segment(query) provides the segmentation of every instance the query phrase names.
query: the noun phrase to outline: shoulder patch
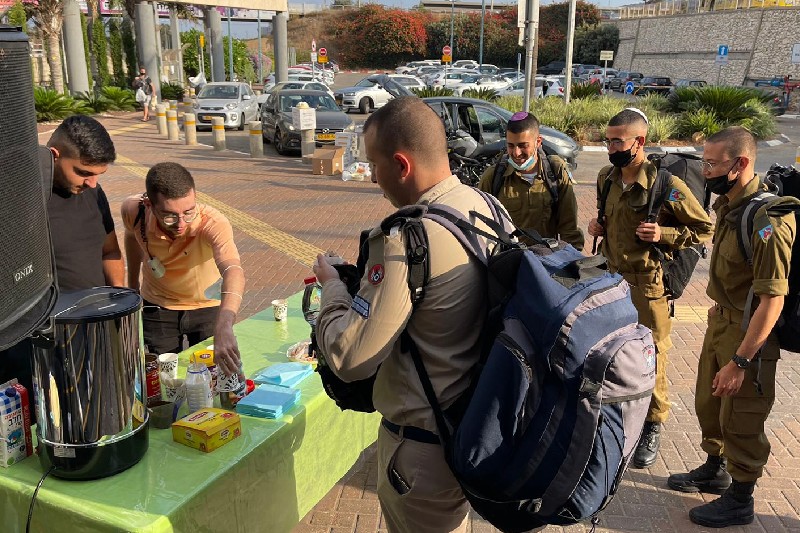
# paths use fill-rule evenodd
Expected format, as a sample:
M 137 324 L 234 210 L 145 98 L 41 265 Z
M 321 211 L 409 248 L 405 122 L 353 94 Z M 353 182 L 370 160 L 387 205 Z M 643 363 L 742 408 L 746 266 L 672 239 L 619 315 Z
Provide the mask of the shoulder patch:
M 370 269 L 368 277 L 369 282 L 373 285 L 379 285 L 383 281 L 384 277 L 384 268 L 382 264 L 376 264 Z
M 686 195 L 677 188 L 672 188 L 668 196 L 667 201 L 674 202 L 682 201 L 686 199 Z
M 353 299 L 351 307 L 354 311 L 365 319 L 369 318 L 371 303 L 359 295 L 356 295 Z
M 772 224 L 768 224 L 768 225 L 758 231 L 758 234 L 762 241 L 766 243 L 770 238 L 771 237 L 773 232 L 773 228 Z

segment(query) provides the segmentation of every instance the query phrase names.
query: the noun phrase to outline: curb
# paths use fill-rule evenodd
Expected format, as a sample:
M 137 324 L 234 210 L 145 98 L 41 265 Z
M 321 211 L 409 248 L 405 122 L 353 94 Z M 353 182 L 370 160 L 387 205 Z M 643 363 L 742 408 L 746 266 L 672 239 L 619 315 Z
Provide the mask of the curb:
M 646 146 L 645 153 L 669 152 L 688 153 L 703 152 L 703 146 Z M 778 146 L 792 142 L 785 134 L 779 134 L 778 138 L 758 142 L 757 146 L 761 148 L 766 148 Z M 607 152 L 607 148 L 603 146 L 582 146 L 580 151 L 589 152 Z M 800 115 L 792 115 L 791 117 L 800 118 Z

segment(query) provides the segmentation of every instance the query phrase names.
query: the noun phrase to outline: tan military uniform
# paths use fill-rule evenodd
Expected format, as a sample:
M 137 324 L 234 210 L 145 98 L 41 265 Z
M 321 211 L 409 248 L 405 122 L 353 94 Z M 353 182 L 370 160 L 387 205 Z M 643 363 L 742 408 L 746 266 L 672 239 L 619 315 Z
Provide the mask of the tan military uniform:
M 504 183 L 498 197 L 509 213 L 515 225 L 522 229 L 534 229 L 544 237 L 561 239 L 579 250 L 584 248 L 584 234 L 578 227 L 577 216 L 577 203 L 567 164 L 558 156 L 549 156 L 549 160 L 558 184 L 558 206 L 553 206 L 553 197 L 543 178 L 542 161 L 538 160 L 536 164 L 537 174 L 532 184 L 523 179 L 521 173 L 508 164 L 504 173 Z M 484 173 L 477 187 L 484 192 L 492 193 L 495 166 L 491 166 Z
M 748 293 L 751 286 L 756 295 L 788 295 L 788 277 L 792 245 L 795 237 L 796 227 L 794 214 L 765 218 L 764 208 L 757 215 L 751 242 L 753 247 L 753 268 L 749 269 L 739 246 L 737 218 L 752 197 L 763 187 L 757 177 L 746 185 L 742 194 L 731 202 L 723 194 L 714 203 L 717 219 L 707 293 L 717 304 L 716 313 L 710 317 L 699 362 L 696 389 L 696 411 L 702 431 L 702 449 L 710 455 L 724 455 L 728 461 L 728 470 L 734 479 L 741 482 L 754 482 L 761 476 L 770 452 L 770 445 L 764 430 L 764 424 L 774 402 L 776 366 L 780 351 L 775 334 L 771 334 L 760 353 L 761 365 L 759 378 L 763 388 L 763 395 L 758 394 L 754 382 L 759 368 L 755 359 L 746 373 L 741 389 L 736 395 L 729 397 L 713 397 L 712 382 L 718 371 L 729 363 L 746 334 L 740 327 Z
M 332 279 L 323 285 L 321 310 L 317 323 L 317 339 L 333 370 L 345 381 L 366 378 L 378 370 L 373 396 L 374 406 L 390 422 L 437 432 L 434 417 L 409 354 L 401 352 L 399 336 L 406 327 L 418 346 L 440 404 L 446 408 L 463 393 L 469 384 L 470 372 L 480 356 L 479 338 L 487 310 L 485 267 L 468 253 L 449 231 L 435 222 L 424 220 L 429 242 L 430 277 L 424 299 L 412 313 L 407 277 L 406 248 L 402 231 L 393 231 L 387 237 L 376 227 L 368 239 L 369 259 L 358 295 L 352 299 L 342 281 Z M 390 531 L 425 532 L 465 531 L 468 505 L 458 484 L 445 462 L 441 446 L 405 440 L 381 427 L 378 438 L 379 464 L 378 496 Z M 472 209 L 491 217 L 487 202 L 473 189 L 450 177 L 426 192 L 418 204 L 442 203 L 467 215 Z M 387 476 L 392 468 L 411 489 L 402 496 Z
M 607 259 L 612 270 L 621 274 L 631 286 L 632 299 L 639 316 L 639 322 L 652 330 L 657 349 L 657 372 L 656 383 L 647 418 L 649 422 L 663 422 L 668 418 L 669 407 L 667 375 L 667 351 L 672 347 L 669 308 L 664 288 L 660 262 L 652 249 L 652 244 L 639 241 L 636 236 L 636 229 L 646 217 L 649 192 L 656 178 L 657 168 L 647 160 L 641 167 L 635 182 L 625 188 L 621 180 L 621 170 L 608 166 L 603 168 L 598 175 L 597 184 L 598 209 L 605 179 L 612 180 L 605 207 L 605 236 L 599 250 Z M 709 239 L 712 234 L 712 224 L 707 214 L 684 182 L 673 178 L 670 192 L 660 212 L 661 238 L 658 245 L 665 252 L 692 246 Z

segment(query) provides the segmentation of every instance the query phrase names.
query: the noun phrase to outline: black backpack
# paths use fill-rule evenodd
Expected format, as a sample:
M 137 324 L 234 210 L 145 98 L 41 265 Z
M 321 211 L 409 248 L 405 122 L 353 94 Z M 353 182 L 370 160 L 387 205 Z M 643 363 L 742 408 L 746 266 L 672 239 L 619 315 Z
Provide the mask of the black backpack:
M 753 266 L 753 251 L 751 241 L 753 230 L 757 227 L 767 228 L 770 223 L 767 216 L 781 216 L 794 212 L 797 223 L 800 206 L 796 199 L 800 197 L 800 171 L 794 168 L 773 164 L 767 173 L 764 182 L 770 191 L 757 193 L 745 207 L 740 214 L 737 221 L 739 247 L 749 266 Z M 800 352 L 800 239 L 796 238 L 793 244 L 788 278 L 789 292 L 784 301 L 784 306 L 776 326 L 776 330 L 781 348 L 793 352 Z M 742 329 L 746 331 L 750 321 L 754 293 L 751 286 L 744 311 Z M 765 210 L 759 213 L 760 209 L 765 206 Z
M 550 159 L 543 149 L 539 148 L 536 156 L 542 161 L 543 175 L 544 182 L 553 199 L 553 208 L 552 212 L 556 212 L 559 198 L 558 185 L 558 180 L 554 173 Z M 497 199 L 504 182 L 504 177 L 508 164 L 508 156 L 506 153 L 495 167 L 492 183 L 492 195 Z
M 702 174 L 701 158 L 695 155 L 680 153 L 669 153 L 665 154 L 651 154 L 648 158 L 659 170 L 649 193 L 646 222 L 654 222 L 658 220 L 660 211 L 672 189 L 673 176 L 685 182 L 706 213 L 710 213 L 711 194 L 707 187 L 705 178 Z M 660 248 L 654 244 L 651 249 L 662 265 L 663 279 L 666 294 L 669 300 L 676 300 L 680 297 L 688 284 L 699 259 L 707 257 L 707 246 L 703 243 L 694 246 L 672 251 L 672 257 L 668 258 Z M 607 176 L 602 190 L 598 215 L 598 220 L 602 220 L 605 213 L 605 206 L 611 183 Z M 595 246 L 592 253 L 596 252 Z

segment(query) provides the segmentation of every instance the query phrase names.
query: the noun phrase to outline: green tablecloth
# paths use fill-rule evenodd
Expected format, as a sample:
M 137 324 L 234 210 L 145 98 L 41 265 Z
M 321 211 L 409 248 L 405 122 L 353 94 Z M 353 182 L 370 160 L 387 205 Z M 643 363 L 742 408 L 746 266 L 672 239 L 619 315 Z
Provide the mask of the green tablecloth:
M 290 531 L 353 465 L 362 451 L 376 439 L 379 416 L 343 412 L 323 393 L 319 376 L 315 373 L 299 385 L 302 392 L 301 403 L 280 419 L 270 420 L 242 416 L 243 435 L 214 452 L 204 453 L 172 441 L 170 430 L 150 429 L 150 448 L 140 463 L 116 476 L 94 481 L 65 481 L 49 475 L 37 497 L 31 530 L 38 532 L 68 531 L 93 532 L 118 531 L 174 531 L 277 532 Z M 289 319 L 284 322 L 275 322 L 270 308 L 236 325 L 235 329 L 247 376 L 272 363 L 286 361 L 286 349 L 296 341 L 308 337 L 309 328 L 302 317 L 299 294 L 289 299 Z M 24 531 L 31 495 L 43 471 L 35 455 L 7 469 L 0 468 L 0 522 L 10 531 Z M 180 365 L 185 369 L 191 349 L 180 356 Z

